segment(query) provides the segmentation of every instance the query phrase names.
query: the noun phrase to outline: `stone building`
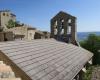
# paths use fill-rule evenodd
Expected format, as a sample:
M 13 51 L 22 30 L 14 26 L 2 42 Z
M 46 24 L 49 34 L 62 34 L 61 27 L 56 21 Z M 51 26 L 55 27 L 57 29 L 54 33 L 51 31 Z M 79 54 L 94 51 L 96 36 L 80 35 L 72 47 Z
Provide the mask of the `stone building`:
M 62 11 L 61 10 L 58 14 L 51 19 L 51 37 L 56 39 L 62 41 L 69 43 L 77 44 L 77 37 L 76 24 L 76 17 L 73 16 L 69 14 Z
M 8 29 L 6 29 L 6 31 L 10 31 L 13 32 L 14 35 L 14 39 L 17 40 L 28 40 L 39 39 L 50 38 L 50 33 L 49 32 L 45 32 L 38 30 L 37 29 L 27 25 L 22 25 L 24 26 L 15 27 Z
M 15 72 L 15 76 L 18 77 L 19 77 L 23 80 L 82 80 L 83 72 L 86 72 L 86 67 L 91 63 L 93 54 L 90 52 L 84 49 L 79 46 L 76 46 L 76 42 L 77 38 L 76 37 L 76 33 L 75 20 L 76 18 L 64 12 L 59 12 L 51 21 L 51 37 L 55 38 L 56 39 L 45 39 L 46 38 L 47 38 L 48 34 L 47 32 L 42 32 L 35 29 L 33 29 L 29 27 L 28 28 L 24 27 L 18 27 L 18 31 L 16 28 L 12 29 L 13 32 L 17 34 L 25 35 L 27 38 L 28 40 L 28 34 L 30 40 L 15 41 L 5 42 L 0 42 L 0 60 L 5 62 L 6 64 L 11 66 L 12 70 Z M 32 40 L 33 38 L 32 34 L 36 34 L 34 36 L 35 39 L 39 38 L 43 38 L 44 33 L 45 33 L 44 39 L 40 39 L 36 40 Z M 68 27 L 70 26 L 71 28 L 69 29 Z M 67 44 L 69 43 L 73 43 L 71 44 Z M 22 31 L 24 30 L 25 32 Z M 66 20 L 67 18 L 67 22 Z M 67 43 L 65 43 L 66 41 Z M 65 42 L 62 42 L 63 41 Z
M 45 39 L 45 36 L 43 32 L 39 30 L 36 30 L 34 35 L 34 39 Z
M 3 31 L 8 32 L 8 31 L 13 32 L 14 36 L 11 36 L 16 40 L 30 40 L 37 39 L 50 38 L 50 33 L 37 30 L 37 29 L 25 24 L 15 27 L 8 29 L 7 29 L 6 25 L 7 25 L 9 20 L 17 21 L 16 20 L 16 15 L 10 12 L 10 10 L 1 10 L 0 13 L 0 30 L 2 31 L 3 28 Z
M 14 36 L 12 32 L 0 32 L 0 42 L 7 41 L 13 41 L 14 39 L 14 37 L 12 36 Z
M 31 27 L 27 25 L 23 25 L 25 26 L 14 27 L 9 29 L 6 29 L 6 31 L 10 31 L 13 32 L 14 36 L 14 39 L 17 40 L 30 40 L 34 39 L 34 36 L 36 29 Z
M 50 37 L 50 35 L 51 33 L 47 31 L 43 31 L 45 38 L 45 39 L 49 39 Z
M 16 20 L 16 15 L 10 12 L 10 10 L 1 10 L 0 13 L 0 28 L 7 29 L 6 25 L 7 25 L 9 20 L 17 21 Z

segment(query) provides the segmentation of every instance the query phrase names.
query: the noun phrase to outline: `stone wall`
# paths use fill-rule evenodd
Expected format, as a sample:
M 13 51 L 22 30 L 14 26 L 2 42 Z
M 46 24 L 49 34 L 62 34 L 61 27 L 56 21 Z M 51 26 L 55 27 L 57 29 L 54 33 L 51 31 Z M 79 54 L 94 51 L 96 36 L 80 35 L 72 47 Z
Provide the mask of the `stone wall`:
M 76 44 L 77 38 L 76 32 L 77 34 L 76 27 L 76 17 L 73 16 L 67 13 L 60 11 L 58 14 L 51 19 L 51 37 L 56 39 L 62 41 L 69 43 Z
M 19 37 L 16 38 L 15 36 L 15 40 L 28 40 L 39 39 L 50 38 L 50 33 L 49 32 L 45 32 L 37 30 L 31 27 L 25 26 L 18 26 L 20 27 L 16 27 L 9 29 L 5 30 L 8 31 L 14 32 L 13 33 L 14 35 Z M 21 37 L 22 36 L 24 37 Z
M 37 31 L 33 30 L 28 30 L 28 40 L 33 40 L 34 38 L 35 32 Z
M 0 41 L 13 41 L 14 40 L 13 35 L 13 33 L 11 32 L 0 32 Z
M 6 32 L 5 35 L 5 39 L 6 37 L 8 41 L 10 41 L 14 40 L 13 35 L 13 33 L 11 32 Z
M 21 80 L 21 78 L 17 78 L 16 79 L 15 74 L 9 65 L 7 65 L 2 61 L 0 61 L 0 80 Z
M 16 16 L 13 14 L 8 10 L 4 10 L 0 11 L 0 20 L 1 26 L 5 29 L 7 29 L 6 25 L 7 25 L 9 20 L 17 21 L 16 20 Z
M 4 41 L 4 33 L 2 32 L 0 32 L 0 41 Z
M 8 29 L 5 31 L 9 31 L 13 32 L 14 35 L 24 35 L 23 39 L 25 39 L 23 40 L 27 39 L 27 28 L 26 27 L 22 27 L 18 26 L 20 27 L 16 27 Z

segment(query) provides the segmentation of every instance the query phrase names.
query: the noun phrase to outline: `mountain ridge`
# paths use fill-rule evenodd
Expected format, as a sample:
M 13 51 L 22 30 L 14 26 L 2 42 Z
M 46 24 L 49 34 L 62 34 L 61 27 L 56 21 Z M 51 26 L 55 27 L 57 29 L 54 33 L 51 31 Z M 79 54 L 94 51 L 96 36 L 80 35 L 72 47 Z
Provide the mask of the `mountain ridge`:
M 77 32 L 78 40 L 79 41 L 81 41 L 87 39 L 88 35 L 91 34 L 97 34 L 95 35 L 100 36 L 100 31 L 96 32 Z

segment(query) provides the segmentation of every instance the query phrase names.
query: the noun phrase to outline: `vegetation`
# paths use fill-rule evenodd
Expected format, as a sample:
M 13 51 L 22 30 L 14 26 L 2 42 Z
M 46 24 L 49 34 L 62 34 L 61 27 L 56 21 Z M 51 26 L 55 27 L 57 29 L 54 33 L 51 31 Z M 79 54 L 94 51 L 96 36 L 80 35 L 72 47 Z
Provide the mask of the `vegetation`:
M 19 26 L 20 26 L 24 25 L 19 23 L 21 22 L 17 21 L 9 20 L 7 25 L 6 25 L 8 29 L 11 28 Z
M 80 42 L 80 45 L 84 48 L 94 53 L 93 60 L 93 64 L 96 65 L 100 64 L 100 51 L 99 53 L 100 47 L 100 36 L 98 36 L 94 34 L 90 34 L 86 40 Z
M 90 66 L 87 70 L 86 74 L 85 72 L 83 76 L 83 80 L 91 80 L 92 73 L 94 68 L 94 66 Z
M 87 70 L 85 74 L 84 72 L 83 79 L 84 80 L 92 80 L 90 79 L 94 76 L 92 75 L 96 75 L 98 74 L 94 74 L 98 72 L 95 70 L 99 70 L 98 69 L 100 66 L 100 65 L 96 65 L 94 66 L 90 66 Z M 93 73 L 94 71 L 95 73 Z
M 15 27 L 15 22 L 13 20 L 9 20 L 7 25 L 6 25 L 8 29 L 11 28 Z

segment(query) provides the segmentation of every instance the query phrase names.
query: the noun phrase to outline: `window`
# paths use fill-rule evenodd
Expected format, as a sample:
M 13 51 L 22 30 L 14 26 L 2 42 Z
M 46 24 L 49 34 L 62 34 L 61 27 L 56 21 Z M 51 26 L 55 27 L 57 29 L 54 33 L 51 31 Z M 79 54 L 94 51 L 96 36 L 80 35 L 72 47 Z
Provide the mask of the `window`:
M 54 28 L 57 28 L 57 21 L 55 21 Z
M 68 23 L 71 23 L 72 22 L 70 18 L 68 21 Z
M 68 26 L 67 34 L 71 34 L 71 26 Z
M 3 13 L 3 16 L 5 16 L 5 13 Z

